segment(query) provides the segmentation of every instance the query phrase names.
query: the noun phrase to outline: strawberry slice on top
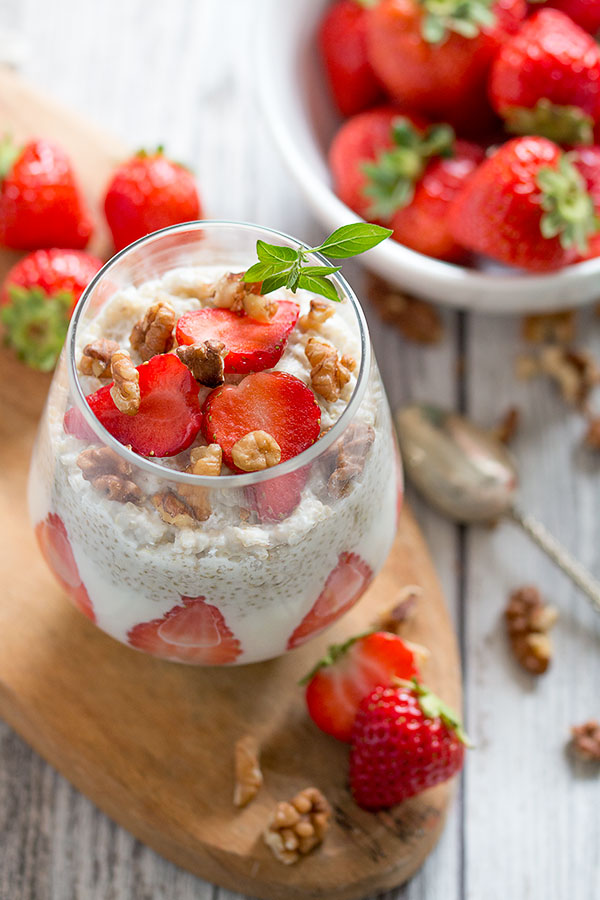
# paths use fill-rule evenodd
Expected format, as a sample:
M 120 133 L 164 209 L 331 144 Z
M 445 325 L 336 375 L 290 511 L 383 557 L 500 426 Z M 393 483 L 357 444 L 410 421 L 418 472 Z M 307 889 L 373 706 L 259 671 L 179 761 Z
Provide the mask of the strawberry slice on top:
M 131 446 L 133 451 L 143 456 L 166 457 L 176 455 L 191 445 L 200 430 L 202 417 L 198 396 L 199 386 L 186 366 L 172 353 L 155 356 L 136 368 L 139 373 L 140 403 L 138 412 L 132 416 L 124 414 L 116 407 L 110 392 L 112 383 L 102 387 L 86 398 L 89 406 L 100 422 L 120 443 Z M 90 430 L 83 418 L 75 408 L 71 408 L 65 416 L 64 425 L 66 431 L 82 439 L 88 438 Z
M 188 312 L 181 316 L 177 324 L 176 335 L 179 344 L 192 344 L 210 340 L 222 341 L 228 349 L 224 362 L 224 369 L 226 373 L 246 374 L 274 367 L 280 359 L 285 349 L 288 338 L 298 319 L 300 311 L 299 305 L 291 301 L 278 301 L 276 312 L 268 322 L 261 322 L 245 314 L 222 308 L 205 308 Z
M 304 680 L 306 684 L 306 701 L 309 714 L 320 729 L 342 741 L 350 742 L 353 724 L 362 699 L 378 686 L 388 686 L 394 677 L 409 680 L 419 674 L 414 654 L 410 647 L 398 636 L 389 632 L 380 631 L 352 637 L 343 644 L 330 646 L 326 655 L 315 667 Z
M 282 463 L 304 451 L 316 441 L 320 432 L 320 409 L 311 390 L 299 378 L 283 372 L 257 372 L 247 376 L 237 385 L 224 385 L 212 391 L 208 396 L 202 409 L 203 415 L 202 430 L 207 442 L 221 445 L 225 463 L 236 472 L 243 471 L 235 466 L 232 456 L 232 448 L 242 438 L 251 432 L 261 430 L 272 436 L 280 447 Z

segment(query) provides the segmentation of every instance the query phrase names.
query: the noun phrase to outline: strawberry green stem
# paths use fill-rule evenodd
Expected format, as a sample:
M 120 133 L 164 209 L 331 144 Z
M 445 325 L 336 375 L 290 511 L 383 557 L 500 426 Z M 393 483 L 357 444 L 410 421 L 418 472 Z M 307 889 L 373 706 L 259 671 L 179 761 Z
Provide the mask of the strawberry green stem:
M 68 293 L 49 296 L 37 287 L 30 290 L 14 286 L 9 288 L 9 301 L 0 311 L 0 319 L 3 325 L 5 343 L 13 348 L 21 360 L 31 367 L 41 371 L 51 371 L 59 357 L 66 335 L 73 301 L 73 297 Z
M 326 653 L 310 671 L 310 672 L 299 681 L 299 685 L 306 685 L 320 669 L 332 665 L 348 652 L 348 651 L 355 643 L 373 633 L 375 629 L 370 630 L 359 634 L 352 637 L 340 644 L 333 644 L 329 646 Z
M 394 680 L 397 685 L 413 690 L 416 695 L 421 709 L 425 716 L 432 719 L 439 718 L 454 732 L 459 740 L 468 747 L 473 746 L 464 730 L 460 719 L 456 712 L 430 690 L 419 682 L 415 677 L 410 681 Z
M 17 147 L 11 138 L 6 134 L 0 141 L 0 181 L 4 179 L 9 172 L 21 152 L 21 148 Z
M 541 193 L 541 204 L 544 214 L 539 222 L 542 236 L 547 239 L 558 237 L 563 248 L 568 249 L 576 248 L 581 254 L 588 250 L 588 238 L 600 231 L 600 221 L 595 212 L 593 200 L 587 190 L 584 179 L 573 164 L 573 154 L 562 154 L 557 170 L 545 166 L 538 171 L 536 180 Z
M 421 29 L 423 39 L 428 43 L 439 44 L 446 40 L 451 32 L 468 39 L 476 38 L 483 28 L 490 28 L 495 25 L 496 17 L 493 11 L 494 0 L 417 0 L 424 11 Z
M 429 161 L 436 157 L 449 157 L 453 156 L 454 132 L 450 125 L 443 124 L 431 125 L 422 134 L 407 117 L 399 116 L 392 124 L 391 136 L 394 146 L 389 150 L 382 152 L 374 162 L 363 163 L 362 168 L 367 177 L 367 183 L 363 191 L 372 201 L 369 212 L 375 218 L 389 219 L 400 209 L 405 207 L 412 201 L 416 184 L 422 176 Z
M 559 144 L 565 144 L 572 145 L 593 143 L 593 135 L 594 121 L 592 117 L 584 113 L 582 109 L 576 106 L 561 106 L 552 104 L 547 98 L 541 98 L 533 108 L 515 107 L 508 110 L 504 115 L 507 130 L 514 134 L 523 135 L 538 135 L 543 136 Z

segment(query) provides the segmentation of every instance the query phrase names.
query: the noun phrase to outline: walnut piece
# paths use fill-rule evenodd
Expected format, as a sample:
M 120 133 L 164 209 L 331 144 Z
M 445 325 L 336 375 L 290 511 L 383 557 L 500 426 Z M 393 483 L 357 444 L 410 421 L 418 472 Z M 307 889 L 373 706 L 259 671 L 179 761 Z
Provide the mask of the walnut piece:
M 525 316 L 522 322 L 522 335 L 527 342 L 539 344 L 544 343 L 551 343 L 570 344 L 575 338 L 575 312 L 571 310 L 564 310 L 551 313 L 536 314 Z
M 176 313 L 169 304 L 163 301 L 159 301 L 147 309 L 142 319 L 135 324 L 130 335 L 131 347 L 139 354 L 143 361 L 147 361 L 156 355 L 169 352 L 174 345 L 173 330 L 176 320 Z
M 334 314 L 334 308 L 331 304 L 319 299 L 311 299 L 309 312 L 300 318 L 298 322 L 298 326 L 301 331 L 315 330 L 319 331 L 322 325 L 326 321 Z
M 197 382 L 207 387 L 214 388 L 222 384 L 224 380 L 224 359 L 227 354 L 225 344 L 219 341 L 208 340 L 203 342 L 187 345 L 182 345 L 177 348 L 176 354 L 181 361 L 185 364 Z
M 415 585 L 406 585 L 400 592 L 391 606 L 382 613 L 378 619 L 377 627 L 381 630 L 397 633 L 414 617 L 419 600 L 422 596 L 423 592 L 419 586 Z
M 314 392 L 328 401 L 335 401 L 339 399 L 342 388 L 350 379 L 350 372 L 347 366 L 342 364 L 337 351 L 334 347 L 311 336 L 306 345 L 305 353 L 311 366 L 311 385 Z
M 273 812 L 263 836 L 266 843 L 279 861 L 287 865 L 295 863 L 321 843 L 330 825 L 331 813 L 330 805 L 322 793 L 316 787 L 309 787 L 298 793 L 290 802 L 280 801 Z
M 130 464 L 109 447 L 90 447 L 80 453 L 77 459 L 77 464 L 81 471 L 84 479 L 91 483 L 94 487 L 105 495 L 108 499 L 126 503 L 127 502 L 139 503 L 142 499 L 142 493 L 138 485 L 131 479 L 132 469 Z
M 600 762 L 600 723 L 595 720 L 591 720 L 581 725 L 572 727 L 571 731 L 573 751 L 582 759 L 589 762 Z
M 362 473 L 367 456 L 375 438 L 375 431 L 371 426 L 364 423 L 355 422 L 350 424 L 342 438 L 334 444 L 329 453 L 335 453 L 335 468 L 329 477 L 327 487 L 329 496 L 334 499 L 338 499 L 348 493 L 351 483 Z
M 260 768 L 258 743 L 252 735 L 245 735 L 236 742 L 234 750 L 234 761 L 235 781 L 233 802 L 236 807 L 244 807 L 256 796 L 263 782 L 263 776 Z
M 161 518 L 167 524 L 173 525 L 180 528 L 193 526 L 194 522 L 194 517 L 190 508 L 177 494 L 170 490 L 166 490 L 154 494 L 151 499 Z
M 133 363 L 128 353 L 123 350 L 119 350 L 112 355 L 111 362 L 111 373 L 115 384 L 110 389 L 110 394 L 117 408 L 123 413 L 129 416 L 136 415 L 139 409 L 140 403 L 139 373 Z
M 114 341 L 101 338 L 85 346 L 79 364 L 79 369 L 82 374 L 94 376 L 98 378 L 106 378 L 111 376 L 111 359 L 114 353 L 120 349 L 118 343 Z
M 600 371 L 593 357 L 587 351 L 565 348 L 558 346 L 546 346 L 540 354 L 540 366 L 541 372 L 551 377 L 557 384 L 565 401 L 571 405 L 583 407 L 592 388 L 600 382 Z
M 442 321 L 435 307 L 424 301 L 400 292 L 383 280 L 375 276 L 371 276 L 369 281 L 368 296 L 384 321 L 388 322 L 397 328 L 405 339 L 423 344 L 436 344 L 443 338 L 443 326 Z
M 505 615 L 509 639 L 515 656 L 520 665 L 532 674 L 543 674 L 549 667 L 552 656 L 552 646 L 548 633 L 558 619 L 558 612 L 555 608 L 544 603 L 537 588 L 529 585 L 516 590 L 511 594 Z
M 222 454 L 221 447 L 217 444 L 193 448 L 190 453 L 190 464 L 186 467 L 186 472 L 197 475 L 214 477 L 220 475 L 222 463 Z M 209 492 L 206 488 L 200 486 L 181 484 L 178 490 L 180 495 L 191 511 L 195 519 L 200 522 L 205 521 L 210 517 L 211 511 Z
M 251 317 L 263 322 L 271 320 L 277 309 L 277 301 L 260 294 L 260 283 L 243 282 L 243 273 L 227 273 L 215 283 L 212 298 L 214 306 L 229 309 L 235 312 L 244 312 Z
M 490 436 L 494 439 L 506 445 L 511 443 L 517 432 L 520 421 L 520 413 L 519 409 L 515 407 L 511 407 L 506 412 L 494 428 L 490 430 Z
M 237 441 L 231 449 L 232 460 L 237 468 L 247 472 L 259 471 L 277 465 L 281 459 L 281 448 L 274 438 L 266 432 L 261 430 L 256 430 L 247 434 Z

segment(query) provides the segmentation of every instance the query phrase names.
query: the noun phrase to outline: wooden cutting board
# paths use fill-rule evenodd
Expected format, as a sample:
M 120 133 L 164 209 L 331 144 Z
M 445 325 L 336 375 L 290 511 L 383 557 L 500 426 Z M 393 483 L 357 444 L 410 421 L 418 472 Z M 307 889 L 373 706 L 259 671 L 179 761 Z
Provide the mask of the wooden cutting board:
M 347 747 L 320 733 L 308 718 L 297 682 L 329 644 L 366 628 L 391 604 L 405 585 L 418 584 L 424 592 L 416 615 L 404 634 L 433 651 L 423 671 L 425 681 L 455 707 L 460 705 L 460 668 L 454 635 L 429 555 L 411 514 L 405 509 L 396 542 L 385 568 L 360 604 L 324 636 L 277 660 L 244 668 L 202 670 L 159 661 L 125 648 L 99 631 L 69 605 L 39 557 L 27 518 L 25 495 L 28 459 L 50 378 L 26 370 L 4 347 L 0 351 L 0 528 L 0 715 L 42 755 L 106 813 L 162 855 L 210 881 L 242 893 L 277 900 L 358 898 L 397 886 L 411 876 L 427 856 L 441 832 L 452 787 L 444 784 L 385 813 L 369 814 L 354 806 L 347 789 Z M 94 209 L 111 167 L 124 150 L 87 125 L 39 96 L 10 73 L 0 72 L 0 132 L 10 130 L 18 139 L 38 134 L 57 138 L 70 152 Z M 334 808 L 334 824 L 322 848 L 288 868 L 275 860 L 260 836 L 277 799 L 289 799 L 301 788 L 314 784 L 324 792 Z M 232 807 L 232 756 L 235 739 L 248 731 L 258 737 L 265 783 L 256 800 L 240 813 Z M 17 256 L 0 250 L 0 275 Z M 94 250 L 107 252 L 106 233 L 99 230 Z

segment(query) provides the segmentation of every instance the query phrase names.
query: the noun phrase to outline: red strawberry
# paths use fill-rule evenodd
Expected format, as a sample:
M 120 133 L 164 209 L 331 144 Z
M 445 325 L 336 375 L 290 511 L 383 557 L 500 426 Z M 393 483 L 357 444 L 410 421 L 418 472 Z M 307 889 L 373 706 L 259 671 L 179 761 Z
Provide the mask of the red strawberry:
M 87 284 L 102 266 L 102 261 L 80 250 L 40 249 L 26 256 L 13 266 L 6 277 L 0 298 L 0 318 L 4 326 L 6 342 L 14 348 L 21 359 L 34 368 L 47 371 L 53 368 L 64 343 L 70 317 L 76 303 Z
M 282 372 L 259 372 L 247 376 L 237 385 L 224 385 L 212 391 L 204 402 L 202 432 L 209 443 L 217 443 L 221 446 L 225 463 L 236 472 L 242 471 L 234 465 L 231 453 L 234 444 L 250 432 L 260 430 L 265 431 L 273 437 L 281 449 L 281 462 L 285 462 L 305 450 L 317 440 L 320 432 L 320 409 L 311 390 L 295 376 Z
M 562 13 L 553 9 L 543 9 L 526 22 L 501 49 L 492 67 L 489 88 L 492 105 L 505 120 L 508 130 L 518 134 L 540 134 L 558 142 L 567 144 L 592 142 L 594 124 L 600 117 L 600 49 L 592 37 Z
M 46 563 L 65 592 L 77 608 L 94 623 L 96 619 L 92 604 L 86 589 L 81 580 L 79 573 L 68 538 L 66 528 L 61 518 L 56 513 L 49 513 L 45 520 L 37 524 L 35 528 L 35 534 L 42 554 Z
M 388 686 L 394 676 L 408 681 L 419 674 L 413 652 L 398 635 L 387 632 L 376 632 L 351 638 L 343 644 L 330 646 L 324 659 L 320 661 L 303 682 L 307 682 L 306 699 L 309 714 L 317 726 L 323 731 L 342 741 L 350 742 L 352 733 L 352 727 L 361 701 L 377 686 Z
M 366 41 L 366 4 L 360 0 L 337 0 L 326 12 L 319 29 L 319 46 L 332 94 L 340 113 L 344 116 L 351 116 L 375 104 L 382 96 L 382 89 L 374 74 L 368 59 Z
M 579 26 L 591 34 L 595 36 L 600 32 L 600 3 L 596 0 L 546 0 L 546 6 L 552 7 L 561 11 L 574 21 Z
M 426 126 L 423 122 L 402 115 L 390 108 L 381 108 L 355 117 L 344 124 L 335 138 L 330 151 L 330 159 L 336 194 L 362 217 L 387 223 L 394 231 L 394 239 L 415 250 L 441 259 L 458 260 L 465 255 L 450 234 L 447 217 L 452 202 L 483 158 L 483 151 L 479 146 L 463 141 L 454 141 L 453 129 L 443 125 Z
M 575 147 L 572 156 L 574 165 L 584 178 L 588 192 L 592 199 L 596 215 L 600 217 L 600 146 L 599 145 Z M 583 260 L 600 256 L 600 231 L 589 238 L 587 251 L 582 256 Z
M 373 570 L 356 553 L 344 552 L 339 555 L 338 563 L 326 580 L 324 587 L 316 601 L 289 638 L 286 649 L 292 649 L 301 645 L 331 624 L 356 603 L 368 587 L 373 577 Z
M 69 159 L 63 150 L 57 145 L 41 139 L 32 140 L 22 148 L 16 148 L 9 139 L 0 140 L 0 244 L 17 249 L 28 250 L 47 247 L 63 247 L 81 249 L 87 245 L 93 229 L 93 224 L 86 206 L 80 194 Z
M 595 216 L 592 199 L 586 189 L 585 182 L 566 154 L 555 144 L 542 137 L 522 137 L 506 143 L 479 167 L 456 200 L 450 214 L 450 225 L 455 239 L 469 250 L 487 255 L 498 261 L 533 271 L 549 271 L 573 262 L 579 253 L 586 251 L 589 238 L 598 232 L 598 221 Z
M 189 312 L 181 316 L 177 324 L 176 333 L 179 344 L 192 344 L 210 339 L 221 341 L 226 345 L 228 352 L 224 360 L 225 372 L 243 374 L 260 371 L 275 366 L 284 352 L 288 337 L 297 322 L 300 310 L 296 303 L 289 301 L 279 301 L 276 313 L 268 322 L 261 322 L 247 315 L 220 308 L 206 308 Z
M 204 597 L 191 598 L 184 595 L 181 599 L 183 605 L 175 606 L 160 618 L 134 626 L 127 634 L 129 644 L 133 647 L 163 659 L 197 665 L 222 665 L 234 662 L 240 656 L 242 649 L 240 643 L 228 627 L 222 614 L 216 606 L 208 604 Z
M 202 419 L 198 396 L 199 386 L 187 368 L 172 354 L 156 355 L 138 367 L 141 400 L 138 412 L 132 416 L 126 415 L 118 410 L 110 394 L 112 383 L 102 387 L 86 398 L 91 409 L 103 426 L 122 444 L 131 446 L 134 452 L 144 456 L 164 457 L 175 455 L 190 446 L 200 430 Z M 80 413 L 72 407 L 66 414 L 64 424 L 66 431 L 82 439 L 87 438 L 90 430 Z
M 490 65 L 501 44 L 516 31 L 526 12 L 526 0 L 486 0 L 482 3 L 471 0 L 449 0 L 443 4 L 436 0 L 381 0 L 367 13 L 367 46 L 371 65 L 393 100 L 403 106 L 455 124 L 471 132 L 489 124 L 492 118 L 486 96 L 486 82 Z
M 160 146 L 157 151 L 152 153 L 141 151 L 116 169 L 107 188 L 104 203 L 104 210 L 113 238 L 115 249 L 119 250 L 147 234 L 168 226 L 199 219 L 202 213 L 201 206 L 194 177 L 185 167 L 168 159 Z
M 392 806 L 452 777 L 463 767 L 466 738 L 456 714 L 426 688 L 413 679 L 413 683 L 404 683 L 396 687 L 378 687 L 362 700 L 353 728 L 350 756 L 350 787 L 355 800 L 362 808 L 374 810 Z

